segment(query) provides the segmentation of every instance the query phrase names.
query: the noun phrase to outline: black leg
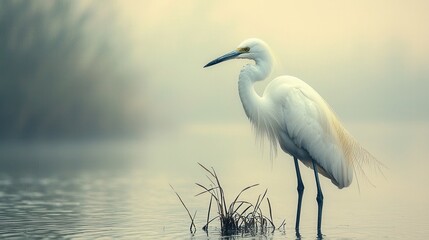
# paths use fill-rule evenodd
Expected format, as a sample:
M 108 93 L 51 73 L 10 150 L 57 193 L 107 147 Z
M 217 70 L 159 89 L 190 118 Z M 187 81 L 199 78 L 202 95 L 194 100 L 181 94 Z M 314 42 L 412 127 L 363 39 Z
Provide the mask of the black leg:
M 295 167 L 297 178 L 297 182 L 298 200 L 297 210 L 296 219 L 296 223 L 295 225 L 296 235 L 299 239 L 300 238 L 299 227 L 301 211 L 301 207 L 304 189 L 304 187 L 300 172 L 298 160 L 295 156 L 294 158 Z
M 317 232 L 318 238 L 322 238 L 321 225 L 322 217 L 323 199 L 324 198 L 322 192 L 318 176 L 317 166 L 314 160 L 313 161 L 313 167 L 316 181 L 317 187 L 317 195 L 316 199 L 318 204 L 318 215 Z

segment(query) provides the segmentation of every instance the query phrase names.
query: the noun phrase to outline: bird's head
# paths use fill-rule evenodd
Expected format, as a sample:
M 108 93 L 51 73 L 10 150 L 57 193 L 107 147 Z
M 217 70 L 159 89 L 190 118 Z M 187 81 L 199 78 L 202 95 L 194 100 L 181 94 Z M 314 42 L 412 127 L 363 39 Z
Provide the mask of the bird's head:
M 255 60 L 257 63 L 259 60 L 270 61 L 271 63 L 271 57 L 270 50 L 267 44 L 261 40 L 254 38 L 250 38 L 240 43 L 238 47 L 234 50 L 210 62 L 203 67 L 205 68 L 228 60 L 235 59 L 248 59 Z

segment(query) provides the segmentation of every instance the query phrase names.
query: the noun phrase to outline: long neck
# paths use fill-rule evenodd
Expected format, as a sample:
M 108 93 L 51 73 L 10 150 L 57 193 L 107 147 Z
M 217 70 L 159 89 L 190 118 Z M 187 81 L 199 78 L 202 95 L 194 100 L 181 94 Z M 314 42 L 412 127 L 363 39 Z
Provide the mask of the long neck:
M 238 87 L 240 97 L 243 107 L 248 118 L 253 122 L 257 121 L 259 107 L 262 103 L 262 97 L 257 94 L 254 88 L 254 83 L 257 81 L 263 80 L 270 74 L 271 68 L 271 63 L 266 61 L 261 61 L 255 60 L 255 65 L 247 65 L 243 67 L 239 76 Z

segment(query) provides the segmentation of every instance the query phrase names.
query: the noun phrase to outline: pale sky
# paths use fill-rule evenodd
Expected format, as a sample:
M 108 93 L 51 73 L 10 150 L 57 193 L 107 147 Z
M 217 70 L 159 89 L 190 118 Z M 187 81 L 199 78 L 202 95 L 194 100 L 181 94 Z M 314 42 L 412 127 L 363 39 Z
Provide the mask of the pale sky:
M 429 117 L 429 106 L 426 95 L 429 84 L 429 43 L 429 28 L 427 28 L 429 4 L 425 1 L 337 1 L 326 3 L 307 1 L 232 1 L 120 1 L 127 32 L 133 36 L 136 57 L 146 75 L 150 97 L 150 105 L 155 114 L 174 124 L 184 124 L 204 122 L 244 122 L 244 116 L 238 96 L 236 83 L 239 71 L 244 61 L 227 62 L 209 69 L 201 69 L 207 62 L 233 49 L 243 40 L 250 37 L 259 37 L 270 45 L 279 63 L 275 73 L 297 76 L 314 87 L 328 102 L 344 122 L 377 121 L 427 121 Z M 258 86 L 262 93 L 263 86 Z

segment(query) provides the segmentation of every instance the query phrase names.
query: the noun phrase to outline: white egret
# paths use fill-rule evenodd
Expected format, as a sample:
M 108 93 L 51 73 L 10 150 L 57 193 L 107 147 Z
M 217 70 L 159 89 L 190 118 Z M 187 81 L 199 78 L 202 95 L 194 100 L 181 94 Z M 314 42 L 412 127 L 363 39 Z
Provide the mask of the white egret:
M 256 130 L 258 135 L 269 139 L 271 146 L 275 151 L 278 143 L 283 151 L 293 156 L 297 178 L 298 202 L 295 227 L 297 236 L 299 236 L 299 226 L 302 200 L 304 188 L 299 168 L 298 159 L 305 165 L 313 169 L 317 187 L 318 218 L 317 225 L 318 237 L 322 236 L 321 227 L 323 200 L 323 196 L 318 176 L 319 173 L 331 180 L 338 188 L 348 187 L 352 181 L 354 172 L 361 169 L 363 163 L 378 163 L 373 156 L 358 144 L 342 125 L 333 111 L 321 96 L 311 87 L 300 79 L 290 76 L 279 76 L 269 83 L 261 97 L 254 90 L 254 83 L 263 80 L 268 77 L 272 69 L 272 55 L 267 44 L 258 39 L 249 39 L 242 42 L 237 49 L 222 56 L 208 63 L 205 68 L 232 59 L 249 59 L 254 60 L 255 64 L 248 64 L 243 67 L 239 75 L 238 86 L 239 95 L 245 112 Z

